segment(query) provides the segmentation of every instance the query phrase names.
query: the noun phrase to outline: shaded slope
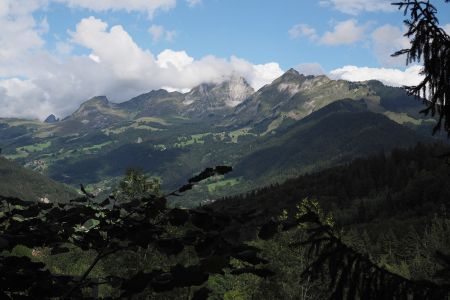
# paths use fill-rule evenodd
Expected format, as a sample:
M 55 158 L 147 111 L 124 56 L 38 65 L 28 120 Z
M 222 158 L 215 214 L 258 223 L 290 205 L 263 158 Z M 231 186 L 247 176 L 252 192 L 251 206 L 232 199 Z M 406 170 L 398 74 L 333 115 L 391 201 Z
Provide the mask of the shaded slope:
M 391 229 L 405 232 L 411 224 L 417 224 L 448 206 L 450 173 L 445 160 L 436 157 L 449 151 L 449 147 L 441 144 L 419 144 L 413 148 L 400 150 L 395 148 L 390 155 L 378 154 L 355 160 L 345 165 L 331 168 L 318 172 L 303 175 L 289 180 L 282 184 L 270 186 L 241 195 L 220 200 L 209 206 L 214 209 L 241 217 L 244 221 L 248 215 L 256 217 L 254 222 L 262 224 L 272 217 L 277 217 L 285 209 L 295 214 L 297 204 L 304 198 L 317 199 L 325 210 L 332 211 L 335 218 L 341 225 L 364 223 L 368 226 L 378 226 L 379 231 Z
M 267 138 L 264 146 L 259 150 L 245 157 L 236 167 L 236 175 L 251 178 L 275 178 L 289 176 L 324 168 L 352 160 L 356 157 L 368 155 L 375 152 L 388 151 L 396 147 L 405 147 L 412 146 L 419 142 L 427 139 L 381 115 L 367 111 L 364 101 L 342 100 L 333 103 L 310 115 L 286 129 L 278 135 Z
M 60 202 L 67 201 L 74 198 L 78 195 L 74 190 L 62 184 L 56 182 L 36 172 L 24 168 L 0 156 L 0 195 L 16 197 L 29 201 L 37 201 L 41 198 L 46 198 L 50 201 L 55 201 Z

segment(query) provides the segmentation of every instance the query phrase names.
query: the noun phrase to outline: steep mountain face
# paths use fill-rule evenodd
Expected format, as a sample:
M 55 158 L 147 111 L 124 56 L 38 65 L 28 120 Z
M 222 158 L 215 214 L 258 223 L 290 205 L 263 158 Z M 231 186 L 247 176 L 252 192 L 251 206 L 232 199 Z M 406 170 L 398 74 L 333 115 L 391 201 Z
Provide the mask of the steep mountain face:
M 253 88 L 248 84 L 244 78 L 240 77 L 232 77 L 231 79 L 218 84 L 210 83 L 202 84 L 194 88 L 186 95 L 183 103 L 186 105 L 185 115 L 193 117 L 200 117 L 208 115 L 215 115 L 224 116 L 232 112 L 234 108 L 254 93 Z
M 21 166 L 2 157 L 0 157 L 0 195 L 7 197 L 16 197 L 28 201 L 52 201 L 64 202 L 79 196 L 74 190 L 64 185 L 51 180 L 40 174 L 24 168 Z

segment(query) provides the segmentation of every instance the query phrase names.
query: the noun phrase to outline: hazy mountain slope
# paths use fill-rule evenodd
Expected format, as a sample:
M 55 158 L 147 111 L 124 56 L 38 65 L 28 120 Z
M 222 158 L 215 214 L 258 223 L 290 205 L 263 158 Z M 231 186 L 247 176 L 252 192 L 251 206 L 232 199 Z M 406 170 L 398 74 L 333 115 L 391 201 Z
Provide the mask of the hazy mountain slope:
M 46 198 L 50 201 L 67 201 L 74 198 L 78 195 L 75 191 L 67 186 L 56 182 L 36 172 L 24 168 L 0 156 L 0 195 L 16 197 L 30 201 L 37 201 Z

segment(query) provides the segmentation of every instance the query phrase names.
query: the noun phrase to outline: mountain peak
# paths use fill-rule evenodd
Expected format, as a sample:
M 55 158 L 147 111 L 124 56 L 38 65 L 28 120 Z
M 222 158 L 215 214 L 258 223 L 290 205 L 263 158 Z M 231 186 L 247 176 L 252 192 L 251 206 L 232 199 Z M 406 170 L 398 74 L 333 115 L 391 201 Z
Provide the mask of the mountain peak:
M 92 98 L 81 104 L 79 108 L 70 116 L 73 118 L 87 118 L 89 115 L 89 118 L 105 113 L 112 113 L 114 104 L 110 103 L 106 96 L 97 96 Z
M 271 84 L 277 84 L 285 82 L 295 82 L 300 84 L 306 80 L 308 78 L 302 74 L 301 74 L 296 70 L 292 68 L 291 68 L 282 75 Z
M 301 75 L 296 69 L 292 68 L 291 68 L 284 73 L 285 74 L 300 75 Z
M 52 114 L 48 116 L 44 121 L 44 123 L 55 123 L 59 121 L 54 114 Z
M 109 101 L 107 97 L 105 96 L 95 96 L 84 103 L 81 105 L 88 104 L 96 104 L 105 105 L 109 104 Z

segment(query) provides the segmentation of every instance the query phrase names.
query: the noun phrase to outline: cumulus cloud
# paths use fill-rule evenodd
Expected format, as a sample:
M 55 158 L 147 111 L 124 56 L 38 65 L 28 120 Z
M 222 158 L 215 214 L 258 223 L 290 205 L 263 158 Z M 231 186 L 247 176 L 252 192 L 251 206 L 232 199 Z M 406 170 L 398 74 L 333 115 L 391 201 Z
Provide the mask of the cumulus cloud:
M 353 15 L 357 15 L 363 12 L 390 12 L 395 11 L 395 7 L 391 5 L 392 0 L 324 0 L 319 2 L 323 6 L 330 6 L 337 10 L 347 14 Z
M 3 62 L 21 57 L 27 50 L 39 48 L 44 45 L 44 41 L 40 35 L 48 30 L 48 25 L 45 19 L 40 22 L 36 21 L 32 14 L 33 11 L 46 4 L 46 1 L 42 0 L 31 0 L 24 3 L 22 1 L 12 0 L 2 0 L 0 6 L 0 63 Z
M 350 19 L 345 21 L 339 22 L 334 27 L 333 31 L 327 31 L 320 39 L 320 43 L 327 45 L 345 45 L 352 44 L 363 39 L 365 35 L 365 31 L 367 27 L 366 25 L 359 26 L 355 19 Z
M 295 68 L 300 74 L 309 75 L 315 75 L 313 76 L 321 75 L 325 74 L 325 71 L 319 63 L 304 63 L 299 65 L 298 64 Z
M 246 75 L 248 81 L 253 87 L 256 90 L 260 89 L 263 86 L 271 82 L 275 79 L 281 76 L 283 73 L 278 63 L 272 62 L 272 63 L 253 65 L 252 68 Z
M 315 29 L 310 26 L 306 24 L 295 24 L 288 32 L 291 38 L 296 39 L 296 38 L 305 37 L 313 41 L 318 39 L 318 37 Z
M 387 24 L 374 30 L 371 35 L 372 43 L 372 47 L 375 55 L 380 63 L 385 66 L 404 66 L 406 62 L 406 58 L 404 56 L 392 57 L 391 55 L 397 51 L 403 49 L 410 47 L 410 43 L 409 39 L 404 36 L 404 32 L 403 28 L 401 28 Z
M 185 68 L 190 65 L 194 62 L 194 59 L 188 55 L 185 51 L 175 51 L 168 49 L 167 49 L 163 51 L 157 56 L 157 61 L 158 66 L 164 69 L 168 69 L 170 66 L 174 67 L 179 71 L 183 70 Z
M 347 45 L 355 43 L 365 38 L 365 32 L 367 28 L 367 25 L 359 25 L 356 19 L 350 19 L 349 20 L 343 21 L 336 23 L 332 31 L 327 31 L 321 36 L 318 35 L 316 30 L 312 27 L 306 24 L 298 24 L 293 26 L 288 32 L 290 37 L 294 39 L 304 37 L 310 40 L 319 44 L 327 45 L 332 46 L 343 45 Z
M 52 112 L 61 117 L 71 113 L 84 101 L 96 95 L 106 95 L 113 101 L 120 102 L 150 90 L 166 87 L 172 90 L 185 91 L 203 82 L 220 82 L 234 75 L 243 76 L 256 90 L 284 73 L 277 63 L 255 65 L 245 60 L 234 57 L 226 59 L 209 55 L 196 60 L 184 51 L 165 50 L 155 56 L 150 50 L 139 47 L 125 29 L 119 25 L 110 27 L 105 21 L 92 17 L 81 20 L 70 34 L 72 43 L 88 50 L 88 55 L 79 56 L 70 53 L 71 48 L 63 44 L 59 45 L 60 52 L 65 52 L 64 56 L 54 56 L 43 48 L 41 42 L 24 45 L 21 57 L 5 59 L 0 55 L 0 79 L 0 99 L 0 117 L 27 117 L 43 119 Z M 31 15 L 26 29 L 40 41 L 37 24 Z
M 409 67 L 403 71 L 391 68 L 373 68 L 352 66 L 350 65 L 330 71 L 329 76 L 333 79 L 342 79 L 350 81 L 357 81 L 378 80 L 389 86 L 396 86 L 394 87 L 416 85 L 422 81 L 424 76 L 420 74 L 422 67 L 420 66 L 413 66 Z

